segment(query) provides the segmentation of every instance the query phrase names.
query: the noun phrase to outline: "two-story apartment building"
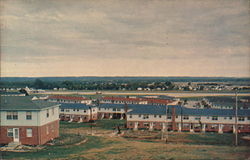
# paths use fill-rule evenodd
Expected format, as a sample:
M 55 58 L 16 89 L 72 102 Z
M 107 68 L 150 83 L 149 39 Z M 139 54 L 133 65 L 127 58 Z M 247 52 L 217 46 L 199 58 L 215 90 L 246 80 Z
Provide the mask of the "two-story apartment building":
M 201 109 L 187 108 L 180 106 L 175 105 L 169 106 L 159 106 L 155 107 L 146 105 L 140 108 L 135 108 L 127 113 L 127 127 L 135 129 L 141 128 L 153 130 L 154 129 L 163 129 L 167 128 L 168 130 L 179 131 L 202 132 L 216 132 L 220 133 L 227 132 L 236 132 L 235 117 L 235 111 L 227 109 Z M 237 123 L 238 121 L 238 131 L 242 133 L 250 133 L 250 110 L 238 110 Z
M 92 100 L 84 97 L 70 96 L 52 95 L 54 96 L 49 96 L 47 100 L 49 102 L 64 103 L 77 103 L 88 104 L 88 105 L 92 103 Z
M 33 102 L 29 96 L 24 97 L 16 96 L 1 96 L 0 119 L 0 144 L 7 144 L 11 142 L 16 142 L 21 144 L 30 145 L 39 145 L 44 144 L 50 140 L 55 138 L 59 136 L 59 104 L 51 103 L 39 100 Z
M 97 118 L 98 109 L 96 106 L 83 104 L 81 103 L 61 103 L 60 110 L 60 120 L 64 121 L 77 122 L 87 122 L 91 120 L 97 120 L 98 116 Z
M 125 119 L 126 115 L 126 111 L 129 111 L 128 106 L 129 106 L 131 105 L 123 104 L 113 104 L 107 103 L 105 104 L 99 104 L 98 109 L 98 119 Z
M 104 103 L 119 104 L 126 104 L 124 103 L 129 104 L 147 104 L 147 101 L 141 98 L 134 98 L 118 97 L 102 97 L 100 101 L 100 103 Z

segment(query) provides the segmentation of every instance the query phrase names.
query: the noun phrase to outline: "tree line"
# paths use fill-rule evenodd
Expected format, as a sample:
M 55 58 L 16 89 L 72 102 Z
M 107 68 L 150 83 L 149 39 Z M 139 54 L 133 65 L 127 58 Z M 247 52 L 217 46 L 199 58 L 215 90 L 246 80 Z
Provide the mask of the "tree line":
M 42 89 L 54 89 L 65 88 L 69 90 L 137 90 L 138 88 L 152 90 L 156 89 L 171 90 L 175 87 L 173 83 L 169 81 L 149 81 L 151 80 L 145 81 L 94 81 L 67 81 L 69 80 L 63 81 L 44 81 L 40 79 L 35 79 L 35 81 L 14 82 L 0 81 L 0 87 L 3 88 L 23 88 L 27 86 L 31 88 Z

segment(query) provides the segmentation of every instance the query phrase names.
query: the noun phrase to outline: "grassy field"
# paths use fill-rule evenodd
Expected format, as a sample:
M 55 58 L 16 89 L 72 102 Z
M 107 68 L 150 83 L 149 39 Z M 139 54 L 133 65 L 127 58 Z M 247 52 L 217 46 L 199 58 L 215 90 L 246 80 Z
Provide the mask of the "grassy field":
M 24 153 L 2 152 L 2 159 L 67 159 L 100 160 L 167 160 L 208 159 L 228 159 L 233 160 L 242 159 L 242 160 L 250 158 L 250 144 L 244 141 L 240 140 L 240 146 L 237 147 L 233 146 L 233 134 L 223 134 L 209 133 L 205 134 L 195 133 L 196 134 L 171 132 L 168 133 L 168 143 L 161 140 L 161 132 L 156 131 L 152 132 L 140 130 L 140 131 L 123 130 L 123 136 L 116 135 L 114 131 L 114 126 L 123 125 L 125 121 L 119 120 L 104 120 L 95 122 L 95 127 L 91 128 L 95 131 L 93 135 L 86 134 L 90 131 L 90 125 L 87 123 L 75 123 L 61 122 L 60 131 L 61 136 L 53 143 L 56 145 L 47 146 L 42 150 L 29 153 Z M 79 143 L 79 142 L 87 141 L 84 143 Z

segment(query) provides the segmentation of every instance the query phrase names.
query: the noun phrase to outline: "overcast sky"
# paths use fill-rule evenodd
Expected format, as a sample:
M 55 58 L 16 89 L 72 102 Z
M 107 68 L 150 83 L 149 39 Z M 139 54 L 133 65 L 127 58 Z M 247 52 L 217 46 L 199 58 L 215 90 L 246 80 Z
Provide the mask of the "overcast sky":
M 1 76 L 218 76 L 241 77 L 250 77 L 250 23 L 249 4 L 248 0 L 163 0 L 159 1 L 147 0 L 118 0 L 114 1 L 108 0 L 16 0 L 1 0 Z

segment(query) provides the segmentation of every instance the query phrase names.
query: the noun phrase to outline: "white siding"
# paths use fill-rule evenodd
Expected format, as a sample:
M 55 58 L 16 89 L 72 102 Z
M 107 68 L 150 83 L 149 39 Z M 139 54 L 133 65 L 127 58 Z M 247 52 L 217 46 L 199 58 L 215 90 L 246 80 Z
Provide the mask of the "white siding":
M 234 124 L 235 122 L 235 117 L 231 117 L 233 118 L 231 120 L 228 115 L 225 120 L 225 117 L 218 117 L 218 120 L 212 120 L 212 117 L 214 116 L 201 116 L 201 123 L 215 123 L 230 124 Z M 199 120 L 197 120 L 194 118 L 199 116 L 189 116 L 189 119 L 188 120 L 184 120 L 183 118 L 183 123 L 187 122 L 192 123 L 199 123 Z M 238 124 L 250 124 L 250 120 L 247 119 L 249 118 L 245 116 L 245 120 L 243 121 L 239 121 L 238 119 Z M 178 115 L 178 118 L 174 119 L 177 121 L 175 122 L 181 122 L 181 117 L 182 116 Z
M 26 111 L 18 111 L 18 119 L 16 120 L 10 119 L 12 120 L 7 120 L 7 111 L 1 111 L 0 114 L 1 114 L 0 119 L 1 117 L 1 126 L 36 126 L 38 125 L 38 121 L 40 112 L 38 111 L 32 111 L 32 119 L 30 120 L 26 120 Z
M 148 115 L 150 116 L 146 119 L 143 118 L 145 114 L 141 114 L 141 117 L 138 116 L 140 115 L 137 115 L 133 114 L 131 119 L 130 117 L 130 115 L 128 112 L 127 119 L 129 121 L 151 121 L 162 122 L 164 121 L 165 123 L 166 119 L 166 115 L 161 115 L 161 119 L 158 114 L 157 116 L 156 114 L 156 117 L 153 116 L 155 115 Z M 167 120 L 170 121 L 172 120 Z
M 39 123 L 40 121 L 39 125 L 44 125 L 48 123 L 52 122 L 56 120 L 59 120 L 59 108 L 57 105 L 56 107 L 52 107 L 48 108 L 49 113 L 49 117 L 47 117 L 47 109 L 45 109 L 41 110 L 40 115 Z M 54 110 L 54 115 L 52 112 L 53 108 Z

